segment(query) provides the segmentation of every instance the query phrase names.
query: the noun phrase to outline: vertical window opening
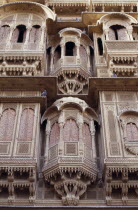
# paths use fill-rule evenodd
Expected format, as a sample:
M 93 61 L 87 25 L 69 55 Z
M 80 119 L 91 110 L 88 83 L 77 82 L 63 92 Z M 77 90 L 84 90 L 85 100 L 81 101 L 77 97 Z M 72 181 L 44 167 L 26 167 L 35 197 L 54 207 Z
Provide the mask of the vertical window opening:
M 65 56 L 74 56 L 75 54 L 75 44 L 72 42 L 67 42 L 66 45 L 66 49 Z
M 17 28 L 19 32 L 17 40 L 17 43 L 23 43 L 25 38 L 26 26 L 22 25 L 18 25 L 20 26 L 17 26 Z
M 102 39 L 101 38 L 97 38 L 98 48 L 99 52 L 99 56 L 100 54 L 102 57 L 103 53 L 103 46 Z

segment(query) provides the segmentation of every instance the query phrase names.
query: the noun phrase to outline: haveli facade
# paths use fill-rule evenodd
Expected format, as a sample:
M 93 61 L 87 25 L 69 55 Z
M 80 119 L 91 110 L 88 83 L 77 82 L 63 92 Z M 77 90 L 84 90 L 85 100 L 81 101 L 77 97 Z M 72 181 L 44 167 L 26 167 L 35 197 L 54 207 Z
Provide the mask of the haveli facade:
M 69 208 L 112 209 L 135 209 L 138 205 L 138 78 L 138 0 L 111 0 L 36 0 L 32 1 L 0 0 L 0 7 L 0 208 L 23 209 L 65 208 Z

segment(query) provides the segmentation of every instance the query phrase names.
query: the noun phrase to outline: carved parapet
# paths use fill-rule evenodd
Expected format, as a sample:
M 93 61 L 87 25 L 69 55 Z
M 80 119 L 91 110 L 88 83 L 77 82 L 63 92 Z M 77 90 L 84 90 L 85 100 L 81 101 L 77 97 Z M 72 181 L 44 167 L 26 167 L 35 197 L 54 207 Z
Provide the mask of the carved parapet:
M 40 75 L 42 74 L 43 56 L 43 55 L 38 56 L 34 55 L 30 56 L 25 55 L 27 56 L 22 55 L 18 56 L 17 55 L 13 56 L 14 55 L 10 56 L 8 55 L 3 58 L 1 58 L 0 63 L 0 75 L 3 76 L 33 76 Z

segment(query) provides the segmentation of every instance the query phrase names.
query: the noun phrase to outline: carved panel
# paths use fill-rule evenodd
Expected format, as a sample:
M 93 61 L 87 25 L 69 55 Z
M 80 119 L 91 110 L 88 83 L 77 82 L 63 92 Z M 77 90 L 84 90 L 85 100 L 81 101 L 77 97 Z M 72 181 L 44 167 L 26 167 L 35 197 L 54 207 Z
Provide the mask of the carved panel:
M 60 130 L 59 125 L 56 121 L 56 123 L 54 123 L 51 129 L 50 135 L 49 146 L 50 147 L 51 147 L 58 143 L 59 142 L 60 134 Z
M 67 120 L 64 126 L 63 133 L 64 142 L 65 141 L 79 141 L 79 130 L 75 120 L 71 119 Z
M 31 151 L 31 144 L 29 143 L 17 143 L 17 155 L 29 155 Z
M 115 142 L 117 141 L 116 133 L 115 126 L 115 122 L 114 115 L 113 111 L 109 110 L 108 113 L 108 121 L 109 125 L 108 123 L 109 129 L 110 134 L 109 132 L 110 137 L 110 141 Z
M 13 131 L 15 122 L 15 118 L 16 114 L 15 110 L 11 109 L 6 109 L 2 114 L 0 121 L 0 141 L 12 141 Z
M 128 40 L 128 36 L 126 28 L 120 28 L 122 29 L 118 29 L 118 40 Z
M 32 141 L 33 136 L 33 132 L 34 118 L 34 110 L 33 110 L 29 108 L 28 109 L 24 109 L 21 116 L 20 125 L 19 132 L 19 136 L 18 140 L 21 141 Z
M 86 122 L 85 124 L 84 122 L 82 130 L 83 136 L 83 141 L 87 146 L 91 148 L 92 146 L 92 142 L 90 130 L 89 126 Z
M 78 155 L 78 143 L 72 142 L 68 143 L 67 141 L 65 144 L 64 142 L 64 148 L 65 146 L 64 152 L 65 150 L 65 155 L 70 155 L 68 156 L 73 155 Z
M 49 160 L 55 159 L 57 157 L 58 153 L 58 145 L 56 145 L 52 147 L 49 149 Z
M 109 28 L 108 37 L 109 35 L 109 40 L 116 40 L 115 33 L 113 29 Z
M 110 151 L 111 155 L 120 155 L 119 148 L 119 144 L 117 143 L 110 142 Z
M 127 123 L 126 128 L 127 140 L 130 141 L 138 141 L 138 129 L 135 123 Z
M 10 143 L 4 142 L 5 143 L 0 142 L 0 155 L 8 155 L 9 153 L 10 147 Z

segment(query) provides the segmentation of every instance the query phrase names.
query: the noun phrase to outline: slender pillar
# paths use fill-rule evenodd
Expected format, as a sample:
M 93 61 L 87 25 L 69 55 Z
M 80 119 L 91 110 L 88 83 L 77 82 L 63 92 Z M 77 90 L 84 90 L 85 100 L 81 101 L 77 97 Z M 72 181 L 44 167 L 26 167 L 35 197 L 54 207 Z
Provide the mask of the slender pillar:
M 7 40 L 6 49 L 10 49 L 11 47 L 11 42 L 13 34 L 14 29 L 15 31 L 15 26 L 12 25 L 10 28 L 10 32 L 9 36 Z
M 95 131 L 94 120 L 91 120 L 90 123 L 90 130 L 92 139 L 92 143 L 93 155 L 94 160 L 96 157 L 96 151 L 95 138 Z
M 48 159 L 49 143 L 50 131 L 50 122 L 48 119 L 46 127 L 46 140 L 45 153 L 45 165 L 47 163 Z

